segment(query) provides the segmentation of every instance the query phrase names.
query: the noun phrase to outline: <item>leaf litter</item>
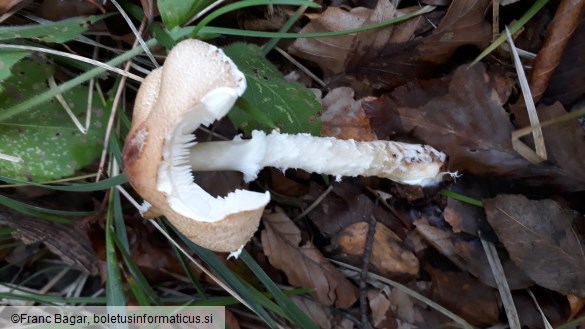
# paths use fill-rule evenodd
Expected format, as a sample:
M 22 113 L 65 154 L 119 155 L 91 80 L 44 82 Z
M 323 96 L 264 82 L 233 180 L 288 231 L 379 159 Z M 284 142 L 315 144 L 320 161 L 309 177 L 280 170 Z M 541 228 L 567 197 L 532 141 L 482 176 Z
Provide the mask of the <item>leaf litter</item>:
M 313 289 L 311 294 L 290 298 L 322 328 L 363 328 L 360 318 L 366 317 L 374 328 L 415 328 L 444 326 L 453 321 L 402 291 L 368 276 L 365 290 L 358 289 L 365 278 L 338 265 L 340 261 L 401 282 L 412 290 L 430 297 L 475 326 L 488 327 L 501 324 L 504 315 L 495 281 L 480 239 L 494 243 L 523 326 L 540 329 L 543 322 L 533 302 L 523 290 L 530 287 L 548 320 L 555 326 L 583 316 L 584 295 L 583 216 L 571 209 L 584 209 L 579 203 L 585 189 L 585 132 L 577 120 L 567 120 L 542 127 L 549 160 L 539 165 L 530 164 L 512 148 L 511 133 L 525 126 L 515 74 L 505 50 L 492 54 L 481 63 L 471 66 L 467 65 L 473 54 L 490 44 L 493 20 L 488 14 L 492 0 L 424 1 L 438 7 L 432 12 L 387 28 L 333 38 L 296 39 L 288 51 L 313 67 L 331 88 L 321 101 L 321 112 L 314 96 L 297 84 L 289 90 L 280 72 L 288 66 L 268 65 L 264 58 L 247 56 L 242 45 L 232 49 L 257 87 L 248 99 L 258 98 L 267 108 L 277 104 L 281 115 L 272 122 L 246 107 L 230 119 L 244 132 L 254 127 L 312 132 L 326 136 L 362 140 L 391 139 L 431 144 L 449 155 L 449 170 L 458 172 L 463 176 L 440 186 L 477 200 L 473 205 L 446 197 L 434 190 L 409 188 L 378 178 L 347 178 L 340 182 L 330 182 L 330 178 L 292 170 L 285 172 L 267 168 L 251 186 L 272 191 L 273 204 L 265 214 L 261 231 L 247 248 L 275 283 Z M 578 63 L 583 36 L 582 19 L 567 43 L 567 50 L 548 48 L 564 54 L 537 109 L 541 123 L 561 117 L 576 107 L 583 96 L 581 75 L 570 72 Z M 330 6 L 314 15 L 300 32 L 338 31 L 386 21 L 419 8 L 409 6 L 397 8 L 382 0 L 362 8 L 358 0 L 343 7 Z M 152 282 L 167 282 L 181 275 L 182 269 L 169 247 L 152 238 L 153 232 L 127 217 L 132 259 Z M 531 45 L 532 52 L 543 48 L 541 35 L 558 33 L 570 38 L 550 22 L 556 3 L 535 17 L 541 27 L 527 29 L 517 37 L 518 45 Z M 204 178 L 218 195 L 241 183 L 240 176 L 214 172 Z M 102 220 L 97 219 L 86 230 L 99 258 L 104 252 Z M 225 260 L 225 264 L 252 285 L 258 285 L 256 277 L 239 262 Z M 522 14 L 513 12 L 529 2 L 524 0 L 501 9 L 503 24 L 509 25 Z M 369 242 L 367 233 L 371 216 L 376 219 L 375 233 Z M 244 323 L 238 313 L 232 312 L 234 328 Z M 368 263 L 363 265 L 363 255 L 370 244 L 372 253 Z M 151 4 L 147 5 L 149 19 L 157 19 Z M 102 276 L 105 272 L 103 264 L 98 262 Z M 260 92 L 268 88 L 271 98 Z M 289 117 L 302 118 L 286 123 Z M 279 100 L 279 91 L 287 95 Z

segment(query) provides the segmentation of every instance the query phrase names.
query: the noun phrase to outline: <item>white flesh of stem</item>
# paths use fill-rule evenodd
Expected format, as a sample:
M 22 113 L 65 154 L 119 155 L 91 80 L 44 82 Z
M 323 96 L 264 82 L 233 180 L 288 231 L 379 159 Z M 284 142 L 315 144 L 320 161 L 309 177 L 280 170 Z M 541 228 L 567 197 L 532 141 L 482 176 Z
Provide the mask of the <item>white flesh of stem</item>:
M 433 185 L 441 180 L 441 170 L 446 156 L 429 146 L 386 141 L 359 142 L 352 140 L 341 140 L 330 137 L 316 137 L 306 134 L 293 135 L 274 133 L 267 135 L 260 131 L 252 131 L 252 139 L 201 143 L 192 146 L 190 150 L 190 163 L 193 171 L 233 170 L 242 172 L 246 181 L 253 180 L 263 167 L 275 167 L 282 170 L 291 169 L 302 169 L 309 172 L 332 175 L 338 179 L 342 176 L 375 176 L 382 177 L 406 184 Z

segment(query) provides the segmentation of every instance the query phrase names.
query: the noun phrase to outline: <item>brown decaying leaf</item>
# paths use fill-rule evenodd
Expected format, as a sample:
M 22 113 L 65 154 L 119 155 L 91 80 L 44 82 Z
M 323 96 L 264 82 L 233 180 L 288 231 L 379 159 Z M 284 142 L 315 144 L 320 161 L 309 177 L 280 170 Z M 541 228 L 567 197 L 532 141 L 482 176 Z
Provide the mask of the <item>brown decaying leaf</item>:
M 489 223 L 496 232 L 500 240 L 505 246 L 512 260 L 532 279 L 538 284 L 546 288 L 564 293 L 571 293 L 581 297 L 585 297 L 585 255 L 583 237 L 578 236 L 573 227 L 573 221 L 576 217 L 576 213 L 569 209 L 565 209 L 552 200 L 530 200 L 520 195 L 499 195 L 492 199 L 484 200 L 484 205 Z
M 393 329 L 398 328 L 398 324 L 391 309 L 397 306 L 391 302 L 388 296 L 390 290 L 387 286 L 384 290 L 370 289 L 367 292 L 368 303 L 371 311 L 371 321 L 375 328 Z
M 354 329 L 354 323 L 347 317 L 340 313 L 332 311 L 332 308 L 324 306 L 313 299 L 300 296 L 291 296 L 290 299 L 310 318 L 322 329 Z
M 543 45 L 536 57 L 529 80 L 530 87 L 534 101 L 538 101 L 547 89 L 549 82 L 561 60 L 563 53 L 572 34 L 579 24 L 585 11 L 585 0 L 562 0 L 558 7 L 553 20 L 548 27 L 548 32 Z
M 344 228 L 352 224 L 363 221 L 364 218 L 369 218 L 372 214 L 381 223 L 387 226 L 400 236 L 404 236 L 404 232 L 399 231 L 402 229 L 401 224 L 394 220 L 383 210 L 381 206 L 376 207 L 375 202 L 363 193 L 360 179 L 346 179 L 339 183 L 334 183 L 332 191 L 327 196 L 308 216 L 324 236 L 331 237 L 335 235 Z M 311 193 L 315 198 L 321 195 L 323 190 L 319 187 L 313 186 L 313 191 Z
M 7 225 L 16 229 L 14 236 L 18 239 L 22 240 L 25 244 L 44 243 L 50 251 L 61 258 L 66 264 L 90 274 L 97 274 L 97 269 L 96 265 L 97 261 L 96 253 L 92 250 L 91 244 L 87 236 L 87 232 L 79 223 L 70 225 L 41 219 L 37 219 L 20 214 L 3 207 L 0 210 L 0 224 Z
M 581 165 L 585 160 L 585 133 L 576 120 L 543 128 L 544 135 L 550 161 L 537 166 L 532 165 L 513 150 L 510 138 L 513 128 L 502 105 L 506 100 L 513 82 L 493 69 L 487 71 L 481 63 L 472 67 L 462 66 L 456 70 L 451 77 L 409 83 L 376 100 L 361 102 L 379 139 L 395 139 L 406 136 L 419 142 L 429 144 L 449 155 L 450 160 L 449 164 L 452 171 L 464 171 L 481 175 L 493 174 L 523 178 L 526 183 L 551 185 L 572 191 L 585 188 L 585 167 Z M 566 113 L 559 103 L 550 107 L 538 106 L 541 122 Z
M 571 311 L 568 320 L 572 320 L 574 318 L 582 311 L 585 306 L 585 298 L 583 298 L 573 295 L 570 294 L 566 296 L 570 306 Z
M 549 161 L 554 163 L 558 167 L 554 169 L 559 179 L 564 179 L 577 185 L 583 187 L 585 180 L 585 142 L 585 131 L 579 122 L 575 119 L 555 124 L 543 128 L 543 132 L 549 156 Z M 541 105 L 537 108 L 541 122 L 559 117 L 567 113 L 561 104 L 558 102 L 550 106 Z
M 480 242 L 477 238 L 470 239 L 469 237 L 464 239 L 459 235 L 452 232 L 451 230 L 430 225 L 425 217 L 415 221 L 416 230 L 427 242 L 433 246 L 443 255 L 453 262 L 460 270 L 469 272 L 480 280 L 484 284 L 492 287 L 496 287 L 495 282 L 491 268 Z M 528 287 L 534 283 L 507 257 L 501 254 L 503 268 L 507 278 L 509 286 L 513 289 L 523 289 Z
M 292 54 L 318 64 L 324 73 L 325 77 L 336 75 L 344 71 L 347 57 L 351 51 L 351 46 L 356 35 L 344 35 L 340 36 L 316 38 L 298 38 L 287 50 Z M 362 26 L 371 13 L 370 9 L 359 7 L 353 9 L 349 12 L 337 7 L 328 7 L 320 16 L 309 23 L 300 31 L 301 33 L 328 32 L 344 30 L 356 28 Z
M 265 253 L 272 265 L 286 273 L 288 279 L 292 285 L 315 289 L 316 298 L 324 305 L 334 305 L 340 308 L 349 308 L 357 299 L 357 288 L 351 283 L 328 261 L 324 257 L 311 242 L 307 242 L 301 246 L 301 232 L 289 218 L 282 211 L 278 210 L 276 212 L 265 215 L 262 220 L 266 228 L 262 231 L 261 239 Z
M 514 305 L 518 313 L 519 319 L 523 328 L 548 328 L 544 326 L 542 316 L 531 297 L 527 294 L 516 293 L 513 295 Z M 542 296 L 537 296 L 537 300 L 540 307 L 544 313 L 548 321 L 556 328 L 556 324 L 566 323 L 565 317 L 558 312 L 564 312 L 560 309 L 565 308 L 557 301 L 553 301 L 547 298 L 542 298 Z
M 239 329 L 241 328 L 238 320 L 234 315 L 229 309 L 225 309 L 225 320 L 226 328 L 235 329 Z
M 572 35 L 563 54 L 562 58 L 551 79 L 547 89 L 542 99 L 543 103 L 550 104 L 556 101 L 560 102 L 567 108 L 580 99 L 585 93 L 585 56 L 581 56 L 585 51 L 585 19 L 582 19 L 579 25 Z
M 102 13 L 105 13 L 103 7 L 99 1 L 60 0 L 46 0 L 42 2 L 36 12 L 43 18 L 55 21 L 77 16 L 90 15 Z
M 513 151 L 510 139 L 512 126 L 502 105 L 512 85 L 512 81 L 507 84 L 498 82 L 506 79 L 493 72 L 487 72 L 482 63 L 471 67 L 462 66 L 455 71 L 451 77 L 410 83 L 374 101 L 368 102 L 364 101 L 363 106 L 379 139 L 395 139 L 401 135 L 408 135 L 419 141 L 427 143 L 448 154 L 450 170 L 465 170 L 478 174 L 498 173 L 502 174 L 511 173 L 525 167 L 529 163 Z M 502 89 L 495 89 L 499 85 L 503 85 Z
M 377 139 L 363 108 L 361 106 L 361 100 L 354 100 L 354 91 L 348 87 L 340 87 L 330 91 L 322 100 L 323 108 L 323 112 L 321 118 L 323 124 L 321 135 L 326 136 L 335 137 L 339 139 L 352 139 L 360 141 L 371 141 Z
M 465 232 L 477 236 L 478 232 L 485 232 L 490 230 L 489 224 L 487 222 L 482 208 L 450 198 L 449 198 L 443 214 L 445 221 L 449 223 L 455 233 Z
M 328 329 L 333 328 L 332 324 L 333 320 L 333 315 L 329 309 L 329 308 L 322 305 L 312 299 L 306 298 L 299 296 L 291 296 L 290 298 L 293 302 L 298 307 L 311 319 L 322 329 Z
M 472 324 L 481 327 L 488 327 L 499 322 L 499 297 L 496 290 L 482 284 L 476 279 L 465 273 L 459 272 L 448 272 L 428 267 L 426 269 L 432 278 L 432 295 L 434 300 L 451 311 L 467 320 Z
M 377 224 L 373 242 L 370 263 L 374 272 L 377 272 L 386 277 L 413 277 L 418 275 L 419 269 L 419 261 L 412 251 L 408 250 L 403 244 L 402 240 L 393 232 L 383 225 Z M 363 255 L 369 223 L 364 222 L 359 222 L 346 227 L 337 235 L 331 241 L 338 247 L 340 251 L 348 255 L 359 256 Z
M 15 7 L 16 6 L 23 3 L 25 1 L 21 0 L 5 0 L 1 2 L 0 3 L 0 15 L 2 15 L 4 14 Z M 31 1 L 26 1 L 29 2 Z
M 448 61 L 458 48 L 465 45 L 472 45 L 482 49 L 489 44 L 491 37 L 491 26 L 484 18 L 486 8 L 491 4 L 492 0 L 454 0 L 437 28 L 431 35 L 408 42 L 400 43 L 388 43 L 379 51 L 377 59 L 355 65 L 353 70 L 347 70 L 359 78 L 365 78 L 374 88 L 390 88 L 398 86 L 416 78 L 432 77 L 442 69 L 440 65 Z

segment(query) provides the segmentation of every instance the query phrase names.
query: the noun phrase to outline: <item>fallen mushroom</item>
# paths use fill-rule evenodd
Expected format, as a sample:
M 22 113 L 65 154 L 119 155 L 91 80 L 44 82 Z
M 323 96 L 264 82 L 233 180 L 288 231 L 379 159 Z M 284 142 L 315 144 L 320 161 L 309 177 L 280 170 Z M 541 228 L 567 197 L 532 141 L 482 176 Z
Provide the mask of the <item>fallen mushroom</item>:
M 136 97 L 132 125 L 124 146 L 123 157 L 125 172 L 131 185 L 146 201 L 142 212 L 145 219 L 164 215 L 180 231 L 195 243 L 211 250 L 229 252 L 240 249 L 252 236 L 256 230 L 264 208 L 270 199 L 269 192 L 261 193 L 238 189 L 224 197 L 214 198 L 193 182 L 192 170 L 234 170 L 243 172 L 246 181 L 253 180 L 263 167 L 272 166 L 282 169 L 295 168 L 337 176 L 379 176 L 407 184 L 432 185 L 441 181 L 445 155 L 429 146 L 386 141 L 360 142 L 324 137 L 314 137 L 306 134 L 292 135 L 254 131 L 250 140 L 237 138 L 232 141 L 197 143 L 193 133 L 200 125 L 208 125 L 226 114 L 246 88 L 245 77 L 220 49 L 198 40 L 186 40 L 177 44 L 169 54 L 163 67 L 153 71 L 142 84 Z

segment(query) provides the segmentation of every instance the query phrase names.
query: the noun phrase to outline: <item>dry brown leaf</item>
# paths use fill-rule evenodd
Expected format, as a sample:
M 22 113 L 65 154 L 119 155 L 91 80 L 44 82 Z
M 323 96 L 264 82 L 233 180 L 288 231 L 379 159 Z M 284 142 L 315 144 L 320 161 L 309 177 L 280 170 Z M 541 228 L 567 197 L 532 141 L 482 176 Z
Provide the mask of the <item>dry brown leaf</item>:
M 518 313 L 519 319 L 523 328 L 545 328 L 541 314 L 535 304 L 533 299 L 526 294 L 513 294 L 514 305 Z M 565 316 L 560 314 L 564 312 L 562 304 L 562 300 L 550 300 L 550 298 L 545 299 L 543 296 L 537 296 L 537 300 L 540 307 L 544 313 L 548 321 L 554 325 L 555 324 L 565 323 Z
M 363 102 L 363 106 L 379 139 L 393 139 L 401 135 L 409 135 L 420 141 L 427 143 L 449 154 L 450 170 L 465 170 L 478 174 L 498 173 L 502 174 L 514 172 L 524 167 L 529 163 L 513 151 L 510 139 L 512 126 L 502 105 L 505 99 L 502 95 L 508 94 L 512 85 L 512 81 L 501 90 L 495 89 L 502 77 L 487 71 L 481 63 L 471 67 L 462 66 L 455 71 L 451 77 L 411 83 L 399 88 L 375 101 Z
M 229 309 L 225 309 L 225 322 L 226 328 L 235 329 L 241 329 L 240 325 L 238 320 L 234 315 Z
M 548 27 L 548 32 L 543 45 L 534 62 L 531 74 L 529 79 L 530 87 L 534 101 L 538 101 L 547 89 L 549 82 L 561 60 L 563 54 L 571 36 L 579 24 L 585 11 L 585 1 L 581 0 L 562 0 L 558 7 L 553 20 Z
M 473 205 L 450 198 L 449 198 L 443 214 L 445 221 L 451 225 L 454 233 L 465 232 L 477 236 L 478 232 L 482 232 L 482 234 L 491 230 L 485 218 L 485 214 L 481 207 Z
M 585 188 L 585 167 L 581 165 L 585 158 L 585 134 L 576 120 L 543 128 L 545 140 L 552 161 L 536 166 L 532 165 L 513 150 L 510 138 L 513 128 L 506 112 L 502 107 L 510 91 L 513 81 L 493 70 L 487 71 L 481 63 L 472 67 L 462 66 L 456 70 L 451 77 L 410 83 L 376 100 L 361 102 L 379 139 L 395 139 L 405 136 L 430 145 L 448 154 L 450 159 L 450 171 L 465 171 L 482 175 L 491 174 L 525 178 L 525 183 L 553 185 L 568 190 L 579 190 Z M 566 112 L 558 105 L 548 108 L 540 105 L 539 114 L 542 122 Z
M 547 89 L 541 101 L 546 104 L 551 104 L 557 101 L 561 102 L 567 109 L 585 95 L 585 59 L 582 55 L 585 51 L 585 19 L 583 19 L 572 35 L 563 54 L 562 58 L 551 79 Z
M 265 228 L 262 232 L 261 238 L 265 253 L 272 265 L 286 273 L 288 280 L 295 286 L 315 289 L 316 298 L 324 305 L 335 305 L 340 308 L 349 308 L 357 299 L 357 288 L 351 283 L 328 261 L 322 255 L 310 241 L 301 245 L 301 232 L 289 218 L 280 210 L 262 217 Z
M 418 275 L 419 267 L 419 261 L 412 251 L 408 250 L 403 244 L 402 240 L 393 232 L 383 225 L 377 223 L 372 248 L 372 253 L 370 259 L 370 264 L 373 270 L 386 277 L 399 277 L 406 276 L 413 277 Z M 336 236 L 332 240 L 339 248 L 341 252 L 349 255 L 358 256 L 363 255 L 369 223 L 364 222 L 359 222 L 346 227 Z
M 574 318 L 582 311 L 585 306 L 585 298 L 583 298 L 570 294 L 566 296 L 570 306 L 571 311 L 568 320 L 572 320 Z
M 381 206 L 376 207 L 375 202 L 364 194 L 362 190 L 362 185 L 357 184 L 358 180 L 346 179 L 339 183 L 334 183 L 332 191 L 325 198 L 308 216 L 324 236 L 331 237 L 335 235 L 341 230 L 349 225 L 363 221 L 363 218 L 369 218 L 372 214 L 381 223 L 385 225 L 401 236 L 403 236 L 401 230 L 400 224 L 390 219 L 388 214 L 383 210 Z M 313 185 L 313 191 L 311 193 L 315 198 L 319 197 L 323 192 L 322 188 Z
M 329 329 L 334 328 L 332 325 L 333 319 L 333 315 L 329 309 L 329 308 L 322 305 L 312 299 L 304 298 L 300 296 L 292 296 L 288 298 L 290 298 L 297 307 L 306 315 L 312 320 L 322 329 Z
M 339 139 L 352 139 L 360 141 L 369 141 L 377 139 L 369 120 L 361 106 L 361 100 L 354 100 L 354 91 L 348 87 L 342 87 L 331 90 L 322 100 L 323 110 L 321 117 L 323 125 L 321 135 L 326 136 L 335 137 Z
M 287 50 L 292 54 L 318 64 L 324 73 L 325 77 L 336 75 L 344 71 L 347 57 L 353 48 L 351 48 L 355 35 L 344 35 L 340 36 L 316 38 L 298 38 Z M 372 11 L 370 9 L 359 7 L 353 9 L 349 12 L 338 7 L 334 7 L 330 6 L 317 18 L 313 20 L 300 31 L 301 33 L 328 32 L 344 30 L 356 28 L 362 26 Z
M 1 2 L 0 3 L 0 15 L 2 15 L 4 14 L 16 6 L 24 2 L 23 0 L 5 0 Z M 29 2 L 31 1 L 26 1 Z
M 460 270 L 469 272 L 476 277 L 483 283 L 492 287 L 496 287 L 495 282 L 491 268 L 480 242 L 478 239 L 465 239 L 449 230 L 430 225 L 424 217 L 415 222 L 416 230 L 427 242 L 433 246 L 443 255 L 453 262 Z M 534 283 L 507 257 L 501 254 L 502 264 L 511 289 L 523 289 L 528 287 Z
M 476 279 L 465 273 L 457 272 L 448 272 L 435 269 L 427 266 L 426 270 L 431 275 L 433 284 L 432 295 L 434 300 L 451 311 L 467 320 L 472 324 L 481 327 L 488 327 L 499 322 L 499 297 L 496 290 L 482 284 Z
M 342 314 L 332 311 L 332 308 L 324 306 L 313 299 L 311 299 L 299 296 L 291 296 L 290 299 L 310 318 L 322 329 L 354 329 L 354 323 Z
M 369 289 L 367 292 L 368 303 L 371 311 L 371 321 L 375 328 L 380 329 L 393 329 L 398 327 L 396 318 L 394 316 L 392 311 L 392 307 L 396 307 L 390 300 L 388 296 L 390 292 L 389 286 L 382 290 L 373 289 Z
M 403 84 L 415 78 L 427 78 L 437 75 L 441 69 L 440 65 L 448 61 L 459 47 L 467 45 L 473 45 L 479 48 L 484 48 L 489 44 L 491 37 L 491 27 L 484 17 L 486 8 L 491 4 L 492 0 L 454 0 L 437 28 L 429 36 L 408 42 L 398 43 L 389 43 L 379 51 L 377 59 L 355 65 L 354 70 L 350 70 L 350 74 L 354 74 L 359 78 L 364 78 L 375 88 L 392 88 Z
M 576 213 L 569 209 L 565 209 L 552 200 L 544 200 L 534 201 L 520 195 L 499 195 L 492 199 L 485 200 L 484 205 L 489 222 L 506 248 L 512 260 L 533 280 L 541 286 L 564 293 L 571 293 L 581 297 L 585 296 L 585 247 L 582 239 L 573 228 L 573 221 L 576 217 Z
M 577 189 L 582 189 L 585 181 L 585 131 L 579 122 L 575 119 L 568 121 L 554 124 L 543 128 L 543 132 L 549 156 L 549 161 L 555 164 L 554 170 L 560 185 L 565 181 L 574 183 Z M 560 117 L 567 113 L 561 104 L 558 102 L 550 106 L 540 105 L 538 111 L 541 122 Z

